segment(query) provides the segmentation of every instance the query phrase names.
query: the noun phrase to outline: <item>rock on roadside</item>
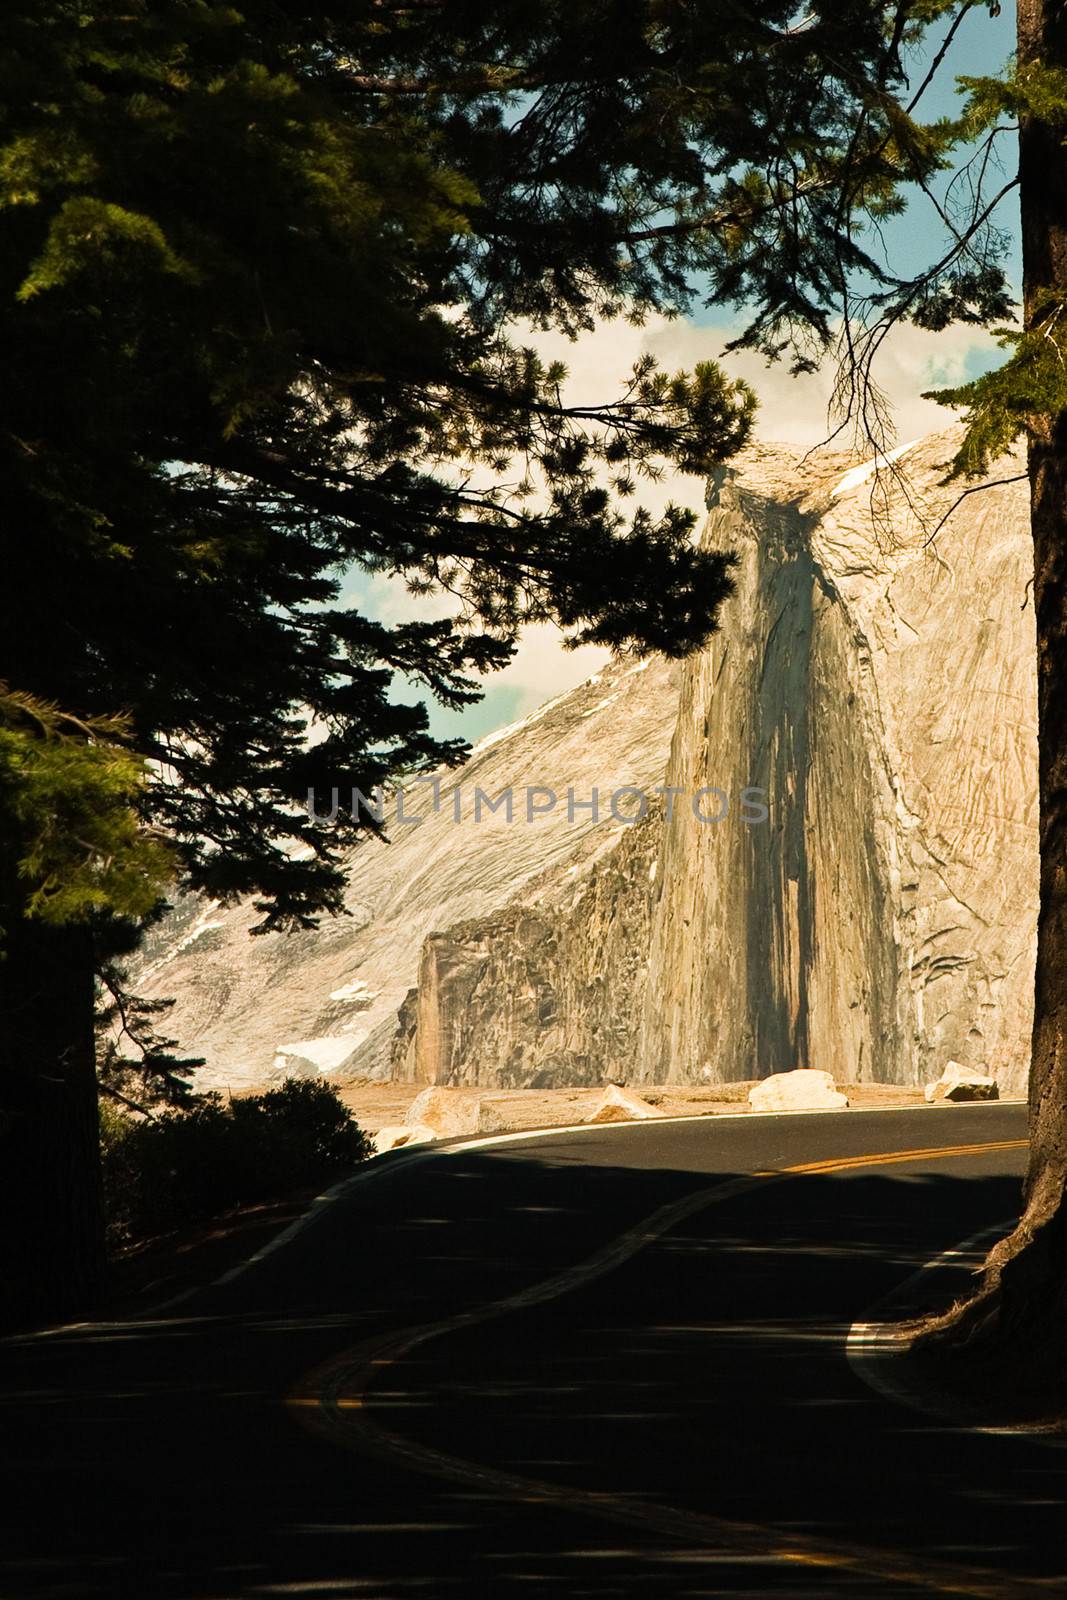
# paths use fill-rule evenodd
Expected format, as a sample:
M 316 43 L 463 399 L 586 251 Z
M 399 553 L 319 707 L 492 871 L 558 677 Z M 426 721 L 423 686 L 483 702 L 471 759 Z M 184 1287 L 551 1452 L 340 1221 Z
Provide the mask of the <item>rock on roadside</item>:
M 763 1112 L 846 1109 L 849 1104 L 848 1098 L 836 1089 L 832 1075 L 828 1072 L 809 1069 L 797 1069 L 790 1071 L 773 1074 L 756 1085 L 748 1093 L 748 1103 L 753 1110 Z
M 436 1136 L 433 1129 L 423 1124 L 395 1125 L 381 1128 L 372 1138 L 376 1154 L 381 1154 L 393 1149 L 434 1141 Z
M 593 1110 L 584 1120 L 589 1123 L 641 1120 L 658 1116 L 659 1112 L 644 1099 L 615 1084 L 608 1084 Z
M 507 1125 L 495 1107 L 484 1104 L 479 1096 L 461 1090 L 439 1085 L 430 1085 L 419 1094 L 408 1109 L 404 1119 L 405 1125 L 423 1125 L 429 1127 L 435 1137 L 452 1137 L 500 1131 Z
M 995 1077 L 951 1061 L 946 1066 L 940 1079 L 925 1086 L 924 1092 L 927 1103 L 983 1101 L 999 1099 L 999 1088 Z

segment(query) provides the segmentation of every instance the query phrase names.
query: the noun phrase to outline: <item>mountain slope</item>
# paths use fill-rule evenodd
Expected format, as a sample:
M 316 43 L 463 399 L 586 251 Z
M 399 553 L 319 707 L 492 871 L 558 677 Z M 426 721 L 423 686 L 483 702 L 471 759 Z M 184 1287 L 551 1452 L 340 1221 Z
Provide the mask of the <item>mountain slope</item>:
M 351 854 L 346 917 L 327 919 L 314 932 L 248 937 L 257 917 L 252 908 L 188 904 L 157 933 L 132 978 L 139 993 L 176 998 L 167 1025 L 187 1049 L 207 1057 L 200 1085 L 261 1083 L 272 1070 L 387 1071 L 398 1009 L 417 976 L 423 940 L 431 931 L 502 908 L 534 877 L 575 875 L 617 840 L 625 825 L 608 819 L 594 826 L 589 809 L 579 809 L 597 787 L 605 796 L 624 784 L 650 788 L 662 782 L 677 706 L 678 668 L 656 658 L 643 662 L 622 659 L 517 724 L 485 738 L 462 768 L 442 776 L 441 807 L 435 814 L 429 785 L 407 792 L 404 812 L 425 817 L 418 826 L 391 823 L 389 844 L 370 839 Z M 515 797 L 511 823 L 502 811 L 472 817 L 475 786 L 494 797 L 510 786 Z M 544 786 L 559 795 L 555 809 L 525 821 L 526 789 Z M 452 790 L 459 786 L 461 821 L 454 821 Z M 573 822 L 567 816 L 567 787 L 574 791 Z
M 898 469 L 878 471 L 842 453 L 756 444 L 715 477 L 704 540 L 738 553 L 737 590 L 709 647 L 683 664 L 620 662 L 481 745 L 443 788 L 514 789 L 516 820 L 441 811 L 352 853 L 348 916 L 305 935 L 248 939 L 251 911 L 190 907 L 163 929 L 136 987 L 179 999 L 172 1022 L 185 1047 L 208 1056 L 204 1082 L 259 1083 L 273 1068 L 509 1087 L 594 1083 L 615 1075 L 652 1082 L 730 1082 L 804 1065 L 829 1070 L 841 1081 L 913 1084 L 938 1076 L 949 1060 L 993 1070 L 1005 1091 L 1024 1087 L 1028 1064 L 1037 898 L 1036 674 L 1026 487 L 1016 482 L 968 496 L 932 537 L 959 492 L 942 481 L 957 438 L 952 429 L 901 450 Z M 649 814 L 635 827 L 608 815 L 607 795 L 624 784 L 645 790 Z M 525 788 L 545 785 L 560 797 L 551 813 L 524 821 Z M 765 794 L 769 815 L 761 822 L 739 808 L 745 788 Z M 568 786 L 579 803 L 601 790 L 601 818 L 565 809 Z M 1008 460 L 992 476 L 1008 478 L 1019 469 Z

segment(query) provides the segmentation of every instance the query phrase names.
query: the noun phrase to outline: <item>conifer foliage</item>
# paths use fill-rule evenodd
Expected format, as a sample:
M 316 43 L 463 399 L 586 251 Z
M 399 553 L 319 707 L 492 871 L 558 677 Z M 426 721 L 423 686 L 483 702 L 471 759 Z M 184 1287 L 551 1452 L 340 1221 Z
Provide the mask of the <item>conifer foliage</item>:
M 373 785 L 459 756 L 462 746 L 430 736 L 422 694 L 456 708 L 477 697 L 479 675 L 505 664 L 524 623 L 555 618 L 571 639 L 681 655 L 704 642 L 730 585 L 728 557 L 695 547 L 690 513 L 631 510 L 636 479 L 667 467 L 702 475 L 746 441 L 755 399 L 713 364 L 671 375 L 643 359 L 612 394 L 564 397 L 565 373 L 524 344 L 523 327 L 581 330 L 604 318 L 684 310 L 695 296 L 748 308 L 744 342 L 807 367 L 825 342 L 851 273 L 893 290 L 854 220 L 892 212 L 900 184 L 927 180 L 944 147 L 900 107 L 905 39 L 939 10 L 847 0 L 800 15 L 787 0 L 745 7 L 691 0 L 355 0 L 324 10 L 280 0 L 12 0 L 0 17 L 0 479 L 4 486 L 0 640 L 0 927 L 0 1140 L 21 1212 L 40 1218 L 14 1243 L 10 1293 L 38 1312 L 89 1292 L 99 1223 L 95 1176 L 90 973 L 112 917 L 138 920 L 170 880 L 225 897 L 256 895 L 265 927 L 303 925 L 340 905 L 342 827 L 316 828 L 303 807 L 310 786 Z M 383 624 L 342 598 L 352 573 L 387 574 L 455 600 L 445 620 Z

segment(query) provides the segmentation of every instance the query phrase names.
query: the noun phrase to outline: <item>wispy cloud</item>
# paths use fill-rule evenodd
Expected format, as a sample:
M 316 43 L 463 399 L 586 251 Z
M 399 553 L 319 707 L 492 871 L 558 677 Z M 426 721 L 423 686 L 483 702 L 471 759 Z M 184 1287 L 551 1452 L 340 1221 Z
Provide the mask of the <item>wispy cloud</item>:
M 757 437 L 809 447 L 820 443 L 831 431 L 830 404 L 835 379 L 832 360 L 815 373 L 793 378 L 785 365 L 769 365 L 752 352 L 722 354 L 733 330 L 653 317 L 640 329 L 621 322 L 607 324 L 573 342 L 560 335 L 519 329 L 517 339 L 535 346 L 545 359 L 560 359 L 569 369 L 565 397 L 574 403 L 602 403 L 618 395 L 636 360 L 650 352 L 670 371 L 691 367 L 700 360 L 718 360 L 730 374 L 746 380 L 760 397 Z M 923 390 L 958 384 L 993 363 L 998 354 L 994 339 L 983 331 L 958 326 L 935 334 L 907 325 L 893 330 L 881 349 L 874 375 L 892 410 L 894 436 L 887 443 L 906 441 L 947 426 L 953 413 L 921 396 Z M 486 680 L 487 698 L 460 718 L 438 714 L 433 718 L 438 731 L 475 738 L 581 682 L 605 663 L 607 651 L 594 647 L 565 651 L 560 631 L 547 624 L 526 629 L 510 666 Z M 456 610 L 453 595 L 411 596 L 401 580 L 375 575 L 353 576 L 346 592 L 370 614 L 390 623 L 413 617 L 443 617 Z M 639 479 L 633 501 L 659 514 L 670 501 L 703 514 L 704 483 L 698 478 L 667 473 L 658 483 Z M 847 433 L 837 440 L 838 448 L 849 448 Z

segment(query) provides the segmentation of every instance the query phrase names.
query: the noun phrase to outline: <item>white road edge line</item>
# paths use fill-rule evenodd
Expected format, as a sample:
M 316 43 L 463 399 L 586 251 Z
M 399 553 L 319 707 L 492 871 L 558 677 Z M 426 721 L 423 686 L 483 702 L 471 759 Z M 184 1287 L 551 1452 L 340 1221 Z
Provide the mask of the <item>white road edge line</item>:
M 926 1262 L 875 1304 L 866 1318 L 852 1323 L 845 1341 L 845 1357 L 852 1371 L 867 1387 L 895 1403 L 927 1416 L 935 1415 L 953 1424 L 961 1431 L 992 1435 L 1020 1437 L 1058 1449 L 1067 1449 L 1067 1440 L 1017 1426 L 983 1426 L 972 1422 L 950 1403 L 940 1407 L 931 1404 L 926 1396 L 903 1381 L 888 1377 L 878 1358 L 879 1353 L 905 1348 L 906 1340 L 888 1331 L 892 1324 L 872 1319 L 876 1313 L 890 1311 L 893 1305 L 928 1274 L 980 1252 L 984 1256 L 992 1245 L 1012 1231 L 1018 1220 L 1013 1217 L 988 1226 Z
M 154 1307 L 153 1312 L 173 1307 L 209 1289 L 225 1286 L 284 1246 L 315 1221 L 322 1210 L 348 1195 L 354 1187 L 390 1171 L 422 1164 L 426 1161 L 477 1150 L 577 1133 L 592 1134 L 629 1129 L 732 1120 L 747 1121 L 834 1114 L 816 1110 L 799 1110 L 787 1112 L 759 1112 L 711 1113 L 705 1115 L 643 1118 L 627 1122 L 570 1124 L 494 1135 L 476 1136 L 443 1146 L 428 1142 L 426 1146 L 401 1147 L 370 1158 L 364 1166 L 317 1197 L 302 1215 L 248 1258 L 206 1285 L 190 1288 Z M 961 1107 L 916 1105 L 903 1107 L 874 1107 L 854 1108 L 857 1112 L 883 1114 L 934 1112 Z M 1027 1103 L 1023 1098 L 975 1104 L 1007 1106 Z
M 962 1109 L 960 1105 L 945 1102 L 935 1105 L 917 1104 L 912 1106 L 845 1108 L 841 1113 L 815 1110 L 798 1110 L 783 1112 L 722 1112 L 672 1117 L 652 1117 L 612 1123 L 580 1123 L 466 1138 L 444 1146 L 435 1143 L 394 1149 L 369 1158 L 366 1164 L 316 1197 L 301 1215 L 252 1255 L 207 1284 L 193 1286 L 140 1312 L 134 1320 L 147 1322 L 205 1292 L 228 1285 L 288 1243 L 316 1221 L 321 1212 L 367 1181 L 432 1160 L 473 1150 L 554 1137 L 563 1134 L 616 1132 L 639 1128 L 731 1120 L 758 1121 L 821 1115 L 855 1114 L 896 1115 Z M 69 1332 L 113 1325 L 113 1320 L 92 1320 L 58 1325 L 34 1331 L 28 1338 L 43 1338 Z M 995 1101 L 977 1102 L 967 1108 L 1024 1105 L 1028 1104 L 1023 1096 Z

